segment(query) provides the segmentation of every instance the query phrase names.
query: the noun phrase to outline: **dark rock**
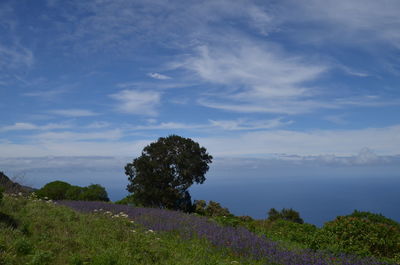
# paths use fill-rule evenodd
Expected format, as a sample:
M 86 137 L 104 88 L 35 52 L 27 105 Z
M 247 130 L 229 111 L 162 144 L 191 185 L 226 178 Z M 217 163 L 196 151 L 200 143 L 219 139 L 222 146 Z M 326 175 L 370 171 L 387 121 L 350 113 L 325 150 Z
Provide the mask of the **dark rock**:
M 29 187 L 21 185 L 18 183 L 14 182 L 2 172 L 0 170 L 0 187 L 3 188 L 6 193 L 19 193 L 28 194 L 36 190 L 36 189 Z

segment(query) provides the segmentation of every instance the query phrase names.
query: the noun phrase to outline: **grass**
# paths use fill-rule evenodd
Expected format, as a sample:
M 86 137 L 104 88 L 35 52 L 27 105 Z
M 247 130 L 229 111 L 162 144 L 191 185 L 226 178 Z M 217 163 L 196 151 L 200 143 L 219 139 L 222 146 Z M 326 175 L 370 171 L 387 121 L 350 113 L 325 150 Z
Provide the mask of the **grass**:
M 51 201 L 45 201 L 32 197 L 15 196 L 5 195 L 0 207 L 0 264 L 15 265 L 57 265 L 61 264 L 82 265 L 123 265 L 134 264 L 177 265 L 183 264 L 222 265 L 235 264 L 254 265 L 283 264 L 287 265 L 332 264 L 372 265 L 393 264 L 389 259 L 387 262 L 369 257 L 361 257 L 339 253 L 335 254 L 317 250 L 305 249 L 303 242 L 309 241 L 309 235 L 314 233 L 316 228 L 311 225 L 297 224 L 285 222 L 273 222 L 249 221 L 249 228 L 253 233 L 243 227 L 239 221 L 223 217 L 211 220 L 204 217 L 157 209 L 139 208 L 100 202 L 63 201 L 55 204 Z M 222 226 L 218 222 L 229 226 Z
M 154 264 L 158 265 L 195 264 L 209 265 L 248 264 L 268 264 L 264 261 L 240 257 L 226 248 L 216 248 L 204 239 L 195 238 L 183 240 L 176 232 L 156 232 L 150 231 L 124 217 L 113 217 L 104 213 L 90 214 L 79 213 L 69 208 L 49 202 L 28 199 L 18 196 L 5 195 L 0 210 L 6 218 L 1 219 L 0 224 L 0 264 L 9 265 L 19 265 L 23 264 L 32 265 L 57 265 L 62 264 L 81 265 L 86 264 L 97 265 Z M 16 226 L 11 226 L 9 222 L 14 222 Z

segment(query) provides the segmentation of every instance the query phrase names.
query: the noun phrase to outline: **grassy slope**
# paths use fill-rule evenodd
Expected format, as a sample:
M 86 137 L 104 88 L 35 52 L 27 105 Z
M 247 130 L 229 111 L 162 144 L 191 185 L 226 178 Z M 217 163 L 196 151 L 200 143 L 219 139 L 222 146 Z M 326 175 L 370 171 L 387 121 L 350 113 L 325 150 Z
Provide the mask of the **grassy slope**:
M 68 208 L 41 201 L 32 201 L 19 197 L 5 196 L 0 211 L 15 219 L 18 223 L 17 229 L 12 229 L 4 222 L 0 222 L 0 264 L 14 265 L 29 264 L 51 265 L 66 264 L 120 265 L 125 264 L 169 264 L 173 265 L 180 264 L 200 264 L 209 265 L 218 264 L 222 265 L 227 264 L 265 264 L 265 262 L 241 259 L 226 249 L 217 249 L 211 246 L 207 241 L 198 239 L 190 240 L 183 240 L 173 233 L 158 233 L 150 232 L 132 223 L 124 217 L 112 218 L 103 214 L 80 214 Z

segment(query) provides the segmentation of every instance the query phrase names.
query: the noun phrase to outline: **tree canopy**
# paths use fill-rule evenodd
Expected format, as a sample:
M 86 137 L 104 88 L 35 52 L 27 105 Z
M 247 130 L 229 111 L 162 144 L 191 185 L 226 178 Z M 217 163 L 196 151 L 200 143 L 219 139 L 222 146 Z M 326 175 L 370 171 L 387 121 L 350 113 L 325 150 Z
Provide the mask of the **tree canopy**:
M 140 157 L 134 159 L 132 163 L 128 163 L 125 167 L 125 173 L 128 177 L 129 183 L 127 187 L 128 191 L 133 193 L 135 203 L 144 206 L 174 209 L 178 210 L 189 211 L 192 205 L 188 188 L 195 183 L 201 184 L 206 180 L 205 175 L 209 168 L 208 164 L 212 162 L 212 156 L 207 153 L 206 149 L 189 138 L 185 138 L 175 135 L 171 135 L 167 137 L 162 137 L 144 148 Z
M 95 201 L 109 201 L 109 199 L 105 188 L 98 184 L 92 184 L 86 187 L 81 187 L 72 185 L 66 182 L 60 181 L 55 181 L 48 183 L 36 192 L 37 195 L 42 198 L 46 197 L 50 199 L 57 200 L 72 200 Z
M 273 221 L 281 219 L 294 222 L 296 223 L 303 224 L 304 222 L 302 218 L 300 216 L 299 212 L 296 211 L 290 208 L 291 209 L 287 209 L 283 208 L 281 211 L 277 211 L 275 208 L 271 208 L 268 213 L 269 217 L 268 216 L 268 220 Z

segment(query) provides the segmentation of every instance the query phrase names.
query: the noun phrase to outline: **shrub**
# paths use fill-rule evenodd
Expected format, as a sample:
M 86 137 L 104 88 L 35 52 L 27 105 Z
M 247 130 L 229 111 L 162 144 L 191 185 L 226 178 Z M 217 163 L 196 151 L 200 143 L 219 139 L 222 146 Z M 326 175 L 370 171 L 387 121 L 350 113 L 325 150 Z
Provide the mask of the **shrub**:
M 210 201 L 206 208 L 205 207 L 205 212 L 206 216 L 211 216 L 209 217 L 218 216 L 230 216 L 231 214 L 228 209 L 229 208 L 223 208 L 218 202 Z
M 205 209 L 207 205 L 206 201 L 204 200 L 195 200 L 193 205 L 194 207 L 194 212 L 200 215 L 206 215 L 206 213 Z
M 67 199 L 67 195 L 66 197 L 67 192 L 71 187 L 72 186 L 68 183 L 61 181 L 54 181 L 47 184 L 36 192 L 37 195 L 42 198 L 47 197 L 54 200 L 62 200 Z
M 207 206 L 207 203 L 203 200 L 195 200 L 193 206 L 194 212 L 200 215 L 204 215 L 209 217 L 226 216 L 224 217 L 230 216 L 234 216 L 229 212 L 228 208 L 223 208 L 218 202 L 210 201 L 209 202 Z
M 3 194 L 4 190 L 1 186 L 0 189 L 0 205 L 1 203 L 3 198 Z
M 350 215 L 348 216 L 355 217 L 371 221 L 371 222 L 376 223 L 388 224 L 389 225 L 396 226 L 399 228 L 400 228 L 400 224 L 397 222 L 384 216 L 381 214 L 377 214 L 369 212 L 353 210 L 355 211 Z
M 400 254 L 400 230 L 397 223 L 397 225 L 388 224 L 388 219 L 382 216 L 369 213 L 365 213 L 355 212 L 357 213 L 347 216 L 339 216 L 333 221 L 327 222 L 317 234 L 313 241 L 311 242 L 310 247 L 315 249 L 319 249 L 323 248 L 338 252 L 354 253 L 360 255 L 372 255 L 380 257 L 384 257 L 393 258 Z
M 109 201 L 109 199 L 106 191 L 105 188 L 98 184 L 93 184 L 89 186 L 82 188 L 83 190 L 79 197 L 80 200 L 91 201 Z
M 27 242 L 26 238 L 22 238 L 15 241 L 14 246 L 15 249 L 17 254 L 20 255 L 26 255 L 31 253 L 33 249 L 33 248 L 32 244 L 28 241 Z
M 277 221 L 266 221 L 268 228 L 264 230 L 264 234 L 269 238 L 279 241 L 285 241 L 294 242 L 303 245 L 305 245 L 312 240 L 314 234 L 317 230 L 317 227 L 314 225 L 305 223 L 301 224 L 291 221 L 280 219 L 275 220 Z
M 132 194 L 128 195 L 122 199 L 115 202 L 115 204 L 128 205 L 133 205 L 137 206 L 136 202 L 135 204 L 134 196 L 135 195 Z
M 82 187 L 76 186 L 72 186 L 67 190 L 65 195 L 67 200 L 81 200 L 82 192 L 83 194 L 84 190 Z
M 271 208 L 268 213 L 269 217 L 268 216 L 268 220 L 273 221 L 279 220 L 280 219 L 297 223 L 302 224 L 304 223 L 303 219 L 300 216 L 299 212 L 296 211 L 291 208 L 289 209 L 283 208 L 280 212 L 275 209 L 276 208 Z
M 37 196 L 41 198 L 45 198 L 46 197 L 53 200 L 73 200 L 96 201 L 109 201 L 109 199 L 105 188 L 98 184 L 92 184 L 86 187 L 82 187 L 71 185 L 68 183 L 61 181 L 54 181 L 47 184 L 36 192 Z

